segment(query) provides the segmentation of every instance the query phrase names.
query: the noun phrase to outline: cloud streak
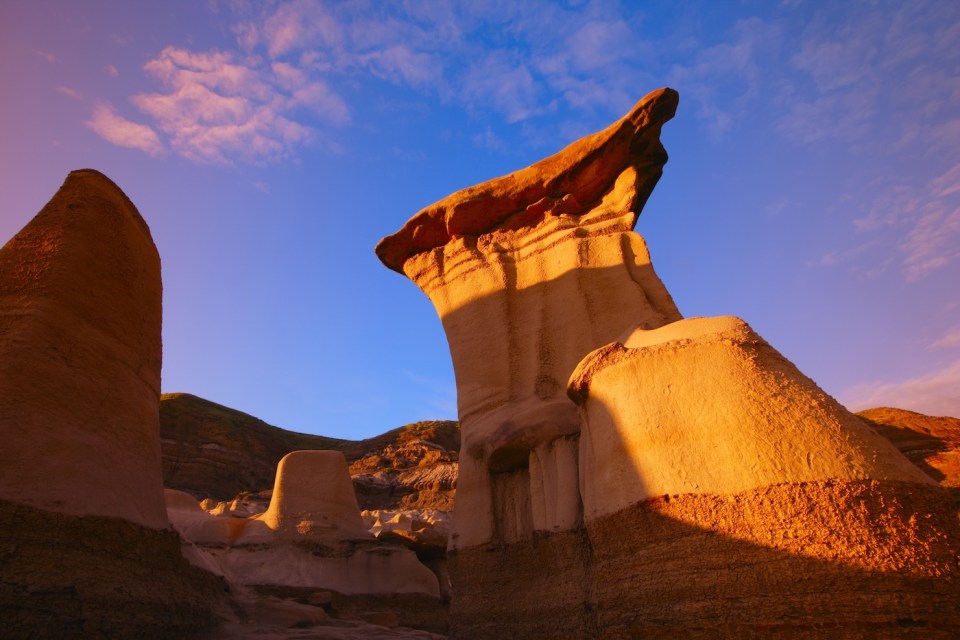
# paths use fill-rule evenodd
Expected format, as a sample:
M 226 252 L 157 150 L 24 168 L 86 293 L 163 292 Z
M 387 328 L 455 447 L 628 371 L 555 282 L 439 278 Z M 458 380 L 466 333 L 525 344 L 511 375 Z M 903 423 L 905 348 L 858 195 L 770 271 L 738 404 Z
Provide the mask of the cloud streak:
M 848 389 L 840 396 L 845 405 L 855 411 L 877 407 L 891 407 L 902 408 L 932 415 L 960 417 L 960 359 L 951 364 L 926 375 L 896 382 L 871 382 L 857 385 Z
M 94 106 L 90 119 L 84 123 L 96 133 L 113 144 L 122 147 L 140 150 L 152 156 L 159 156 L 165 151 L 165 147 L 156 131 L 147 125 L 135 123 L 120 116 L 109 103 L 99 103 Z

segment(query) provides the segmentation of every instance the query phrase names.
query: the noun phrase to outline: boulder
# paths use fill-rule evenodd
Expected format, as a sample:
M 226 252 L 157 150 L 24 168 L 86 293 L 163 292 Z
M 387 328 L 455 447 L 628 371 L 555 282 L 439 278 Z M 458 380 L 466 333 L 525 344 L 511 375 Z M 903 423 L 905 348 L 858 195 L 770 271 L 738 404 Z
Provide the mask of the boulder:
M 624 339 L 587 354 L 570 379 L 570 394 L 582 409 L 583 425 L 580 441 L 581 492 L 586 522 L 617 511 L 641 501 L 665 495 L 700 494 L 727 495 L 779 484 L 830 481 L 882 480 L 934 485 L 933 481 L 914 466 L 888 441 L 822 391 L 738 317 L 690 318 L 653 330 L 637 329 Z
M 370 534 L 363 523 L 344 455 L 339 451 L 296 451 L 288 454 L 280 461 L 270 504 L 266 512 L 256 517 L 280 538 L 309 539 L 331 544 L 349 540 L 371 538 Z

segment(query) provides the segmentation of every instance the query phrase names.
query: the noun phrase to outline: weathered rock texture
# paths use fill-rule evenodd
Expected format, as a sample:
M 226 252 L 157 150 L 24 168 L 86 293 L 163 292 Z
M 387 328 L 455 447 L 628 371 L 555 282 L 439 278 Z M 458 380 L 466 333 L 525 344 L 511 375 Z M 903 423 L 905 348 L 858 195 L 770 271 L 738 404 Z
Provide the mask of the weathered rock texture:
M 580 422 L 575 407 L 565 396 L 565 381 L 586 352 L 618 338 L 627 329 L 638 324 L 652 328 L 680 318 L 673 301 L 653 271 L 643 238 L 631 232 L 639 211 L 660 176 L 667 155 L 659 141 L 660 128 L 675 112 L 678 94 L 665 88 L 646 97 L 627 116 L 608 128 L 527 169 L 454 194 L 417 214 L 401 231 L 379 242 L 376 253 L 388 267 L 403 271 L 430 297 L 443 323 L 448 338 L 457 382 L 462 438 L 453 548 L 514 539 L 535 530 L 557 530 L 578 520 L 576 474 L 567 464 L 576 444 L 556 441 L 577 437 Z M 501 511 L 499 505 L 528 503 L 533 498 L 533 506 Z
M 886 480 L 929 484 L 933 482 L 886 440 L 827 395 L 737 317 L 688 318 L 655 330 L 638 329 L 623 341 L 604 346 L 585 357 L 570 380 L 571 392 L 584 414 L 580 445 L 581 491 L 586 521 L 618 511 L 643 500 L 664 495 L 704 494 L 725 495 L 778 484 L 823 481 Z
M 404 426 L 347 447 L 348 460 L 357 455 L 358 447 L 362 447 L 367 452 L 352 461 L 349 468 L 360 504 L 362 509 L 426 510 L 451 511 L 458 478 L 458 456 L 460 445 L 460 426 L 454 421 L 424 421 Z
M 109 179 L 93 170 L 73 171 L 55 196 L 26 227 L 0 250 L 0 583 L 0 629 L 10 638 L 185 637 L 212 624 L 210 612 L 222 599 L 222 581 L 190 566 L 181 556 L 177 536 L 169 530 L 161 482 L 158 414 L 161 356 L 161 287 L 159 258 L 147 226 L 131 202 Z
M 161 359 L 161 293 L 160 262 L 147 225 L 128 198 L 106 177 L 92 169 L 72 172 L 52 200 L 0 252 L 0 426 L 4 430 L 0 447 L 0 498 L 60 513 L 117 517 L 157 529 L 167 526 L 163 501 L 158 430 L 158 407 Z
M 683 319 L 653 271 L 643 240 L 630 231 L 666 160 L 658 133 L 677 107 L 677 94 L 665 88 L 646 97 L 622 121 L 527 169 L 457 193 L 417 214 L 400 232 L 381 241 L 376 251 L 387 267 L 404 272 L 431 298 L 444 324 L 456 373 L 462 434 L 459 481 L 449 559 L 454 591 L 452 619 L 455 638 L 524 637 L 739 637 L 759 632 L 811 638 L 825 630 L 835 636 L 897 637 L 906 628 L 922 628 L 933 637 L 948 637 L 960 630 L 957 520 L 950 497 L 885 440 L 830 398 L 737 318 Z

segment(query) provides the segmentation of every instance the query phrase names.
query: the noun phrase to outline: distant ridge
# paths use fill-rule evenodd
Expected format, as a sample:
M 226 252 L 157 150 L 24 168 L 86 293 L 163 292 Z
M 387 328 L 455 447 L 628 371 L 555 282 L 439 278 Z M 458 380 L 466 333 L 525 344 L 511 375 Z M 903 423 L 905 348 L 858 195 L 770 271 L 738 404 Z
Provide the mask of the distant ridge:
M 356 441 L 299 433 L 271 425 L 253 416 L 188 393 L 168 393 L 161 396 L 160 413 L 163 476 L 165 486 L 187 492 L 200 499 L 230 500 L 244 492 L 258 492 L 272 488 L 279 460 L 290 451 L 329 449 L 343 452 L 351 468 L 361 508 L 397 508 L 409 506 L 446 509 L 450 505 L 456 480 L 456 458 L 460 444 L 458 423 L 451 421 L 424 421 L 402 426 L 365 440 Z
M 881 407 L 861 411 L 856 414 L 865 420 L 881 435 L 888 439 L 912 462 L 942 485 L 948 488 L 960 499 L 960 418 L 945 416 L 930 416 L 903 409 Z

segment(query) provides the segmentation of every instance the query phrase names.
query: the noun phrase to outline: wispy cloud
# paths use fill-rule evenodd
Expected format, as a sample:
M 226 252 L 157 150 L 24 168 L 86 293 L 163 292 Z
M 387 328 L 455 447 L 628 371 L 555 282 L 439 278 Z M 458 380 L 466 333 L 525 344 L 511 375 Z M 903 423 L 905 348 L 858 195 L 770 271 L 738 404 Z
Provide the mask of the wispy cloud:
M 929 374 L 896 382 L 870 382 L 854 386 L 840 394 L 841 401 L 852 410 L 859 410 L 883 406 L 907 409 L 933 415 L 960 417 L 960 359 L 951 364 Z
M 266 42 L 268 56 L 274 58 L 312 47 L 329 48 L 339 44 L 341 33 L 341 28 L 334 16 L 329 12 L 323 4 L 314 0 L 294 0 L 278 7 L 275 13 L 266 20 L 262 30 L 262 34 Z
M 717 139 L 729 131 L 763 90 L 764 77 L 763 62 L 772 58 L 777 54 L 780 32 L 779 25 L 757 18 L 739 20 L 720 42 L 698 47 L 691 61 L 674 65 L 670 73 L 670 83 L 692 98 L 697 105 L 697 115 L 707 126 L 709 132 Z
M 666 82 L 678 88 L 708 133 L 723 139 L 746 118 L 768 117 L 782 135 L 804 145 L 836 137 L 857 144 L 875 137 L 885 145 L 936 145 L 949 150 L 950 139 L 960 143 L 960 123 L 954 107 L 960 95 L 960 78 L 944 70 L 960 60 L 954 44 L 960 36 L 957 20 L 941 19 L 942 3 L 917 3 L 876 11 L 788 4 L 713 30 L 690 26 L 682 9 L 675 10 L 677 24 L 666 28 L 647 22 L 644 8 L 616 2 L 557 3 L 540 0 L 511 5 L 498 2 L 339 2 L 296 0 L 256 3 L 239 0 L 211 0 L 210 7 L 230 23 L 236 46 L 209 52 L 169 46 L 145 67 L 161 88 L 133 97 L 174 151 L 199 162 L 267 162 L 292 157 L 299 147 L 326 138 L 324 132 L 351 122 L 385 82 L 408 90 L 412 100 L 439 98 L 442 103 L 463 108 L 495 130 L 514 126 L 528 142 L 556 139 L 562 131 L 592 131 L 598 122 L 619 115 L 647 91 Z M 891 103 L 919 110 L 908 126 L 883 127 Z M 465 138 L 484 145 L 484 137 L 470 131 Z M 910 96 L 925 95 L 922 106 Z M 543 116 L 557 116 L 549 126 Z
M 50 64 L 55 64 L 59 61 L 56 55 L 51 52 L 35 49 L 34 48 L 31 52 L 45 61 Z
M 960 324 L 959 324 L 949 329 L 938 339 L 930 344 L 930 348 L 935 349 L 947 349 L 960 348 Z
M 80 100 L 84 97 L 82 93 L 72 88 L 60 85 L 62 86 L 56 86 L 55 90 L 60 93 L 69 97 L 75 100 Z
M 162 154 L 165 148 L 156 131 L 147 125 L 135 123 L 120 116 L 109 103 L 99 103 L 94 106 L 90 119 L 84 123 L 92 130 L 102 137 L 115 145 L 127 148 L 138 149 L 150 155 L 157 156 Z
M 954 44 L 960 36 L 960 6 L 933 2 L 915 2 L 855 9 L 843 4 L 824 6 L 815 12 L 788 63 L 798 74 L 782 85 L 779 100 L 785 109 L 779 120 L 779 132 L 800 143 L 811 143 L 827 139 L 858 141 L 870 138 L 876 146 L 887 146 L 897 138 L 939 146 L 943 141 L 936 133 L 945 118 L 955 117 L 955 105 L 960 94 L 960 77 L 943 71 L 960 63 L 960 52 Z M 892 115 L 901 111 L 910 114 L 908 132 L 892 125 L 898 121 Z
M 896 229 L 900 238 L 898 249 L 902 256 L 901 263 L 905 279 L 910 282 L 916 281 L 960 259 L 960 162 L 936 178 L 919 184 L 904 182 L 900 184 L 885 184 L 871 205 L 866 215 L 853 221 L 857 228 L 864 232 L 882 231 L 886 228 Z
M 253 162 L 272 162 L 288 157 L 294 148 L 313 139 L 313 129 L 297 121 L 293 114 L 300 108 L 308 109 L 321 120 L 335 125 L 349 121 L 349 113 L 343 100 L 324 83 L 285 63 L 268 64 L 256 56 L 244 57 L 234 53 L 215 51 L 197 53 L 167 46 L 158 57 L 146 63 L 145 69 L 162 83 L 162 91 L 134 95 L 130 101 L 151 118 L 176 152 L 189 159 L 200 162 L 230 164 L 237 160 Z

